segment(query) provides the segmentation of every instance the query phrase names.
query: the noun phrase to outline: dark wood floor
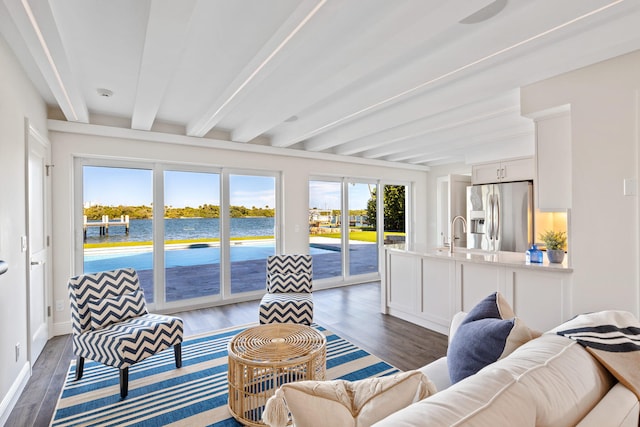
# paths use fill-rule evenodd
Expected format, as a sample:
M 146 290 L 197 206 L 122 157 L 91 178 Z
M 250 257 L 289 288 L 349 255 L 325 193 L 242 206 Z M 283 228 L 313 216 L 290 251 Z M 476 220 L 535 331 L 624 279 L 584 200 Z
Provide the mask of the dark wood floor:
M 375 282 L 314 292 L 314 321 L 404 371 L 420 367 L 446 354 L 447 340 L 445 336 L 396 318 L 380 314 L 380 282 Z M 42 354 L 33 366 L 33 374 L 7 422 L 7 427 L 48 426 L 52 415 L 70 363 L 73 357 L 70 335 L 53 337 L 47 344 Z M 257 322 L 258 301 L 253 301 L 178 313 L 185 322 L 185 336 L 197 334 L 227 327 Z

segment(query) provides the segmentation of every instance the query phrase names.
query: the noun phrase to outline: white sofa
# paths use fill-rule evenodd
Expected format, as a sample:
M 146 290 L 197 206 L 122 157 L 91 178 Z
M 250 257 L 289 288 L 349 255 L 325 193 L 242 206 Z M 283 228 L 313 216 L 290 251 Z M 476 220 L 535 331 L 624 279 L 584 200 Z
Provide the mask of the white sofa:
M 392 414 L 376 424 L 375 427 L 432 426 L 532 426 L 547 427 L 578 426 L 583 427 L 632 426 L 637 427 L 639 423 L 640 405 L 636 395 L 619 382 L 577 342 L 551 332 L 534 339 L 523 345 L 506 357 L 486 367 L 475 374 L 453 385 L 450 385 L 446 356 L 420 369 L 436 386 L 439 392 Z M 465 314 L 459 313 L 451 324 L 450 340 Z

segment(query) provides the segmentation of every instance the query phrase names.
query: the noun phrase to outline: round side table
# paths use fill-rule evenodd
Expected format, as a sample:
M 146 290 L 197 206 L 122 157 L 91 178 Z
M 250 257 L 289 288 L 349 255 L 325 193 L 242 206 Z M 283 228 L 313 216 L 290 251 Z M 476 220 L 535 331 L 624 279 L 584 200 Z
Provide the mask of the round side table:
M 228 379 L 229 397 L 228 404 L 231 414 L 241 423 L 251 426 L 265 426 L 261 419 L 266 402 L 275 392 L 278 387 L 285 383 L 304 380 L 324 380 L 326 372 L 326 337 L 314 328 L 304 325 L 285 323 L 283 324 L 269 324 L 248 328 L 234 337 L 228 344 Z

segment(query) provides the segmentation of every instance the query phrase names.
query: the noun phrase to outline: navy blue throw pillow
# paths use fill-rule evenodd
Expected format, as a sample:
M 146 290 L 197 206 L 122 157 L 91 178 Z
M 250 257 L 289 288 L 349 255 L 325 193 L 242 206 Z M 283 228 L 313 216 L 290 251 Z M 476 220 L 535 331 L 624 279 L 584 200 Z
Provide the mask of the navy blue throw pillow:
M 486 366 L 509 354 L 518 347 L 532 338 L 531 332 L 522 321 L 515 317 L 511 309 L 504 298 L 500 293 L 495 292 L 481 301 L 469 312 L 461 323 L 449 345 L 447 353 L 447 361 L 449 373 L 452 384 L 476 373 Z

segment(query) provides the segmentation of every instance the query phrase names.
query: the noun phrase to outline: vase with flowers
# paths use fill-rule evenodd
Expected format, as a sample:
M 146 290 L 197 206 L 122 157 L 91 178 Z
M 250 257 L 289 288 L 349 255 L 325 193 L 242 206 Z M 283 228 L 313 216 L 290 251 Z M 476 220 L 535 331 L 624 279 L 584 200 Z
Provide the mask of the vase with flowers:
M 566 232 L 548 230 L 540 235 L 540 239 L 545 243 L 547 255 L 550 263 L 562 263 L 564 259 L 567 240 Z

